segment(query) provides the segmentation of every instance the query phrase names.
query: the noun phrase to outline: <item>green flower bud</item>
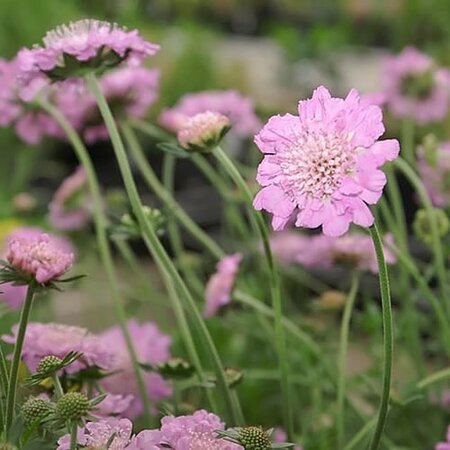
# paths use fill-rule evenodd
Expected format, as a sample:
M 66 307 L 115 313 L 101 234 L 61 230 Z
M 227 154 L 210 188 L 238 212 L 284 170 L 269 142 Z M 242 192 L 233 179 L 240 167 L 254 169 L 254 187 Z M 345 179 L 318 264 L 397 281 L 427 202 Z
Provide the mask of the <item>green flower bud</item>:
M 77 392 L 71 392 L 63 395 L 58 401 L 56 405 L 56 412 L 58 417 L 64 420 L 69 421 L 76 421 L 82 418 L 87 415 L 91 408 L 90 402 L 87 396 L 81 393 Z
M 190 378 L 193 374 L 195 370 L 193 366 L 188 362 L 181 358 L 174 357 L 165 362 L 159 364 L 155 367 L 157 372 L 161 374 L 164 378 L 171 379 L 183 379 Z
M 232 388 L 238 385 L 242 380 L 244 375 L 243 372 L 237 369 L 230 368 L 226 368 L 225 371 L 225 376 L 227 383 L 228 384 L 230 388 Z
M 413 224 L 413 228 L 415 235 L 428 244 L 432 244 L 432 229 L 431 224 L 430 215 L 427 210 L 421 209 L 417 211 Z M 433 208 L 433 214 L 436 221 L 438 234 L 440 238 L 444 237 L 449 231 L 450 227 L 450 223 L 449 219 L 446 214 L 443 210 L 437 208 Z
M 253 427 L 246 427 L 239 430 L 239 441 L 245 450 L 267 450 L 271 448 L 271 439 L 269 434 L 260 427 L 251 426 Z
M 41 375 L 44 375 L 51 374 L 61 369 L 61 368 L 63 364 L 63 360 L 61 358 L 51 355 L 53 356 L 47 356 L 42 359 L 38 364 L 36 372 Z
M 47 400 L 41 398 L 31 397 L 22 405 L 22 415 L 24 419 L 25 423 L 32 423 L 38 420 L 42 420 L 54 411 L 54 404 Z

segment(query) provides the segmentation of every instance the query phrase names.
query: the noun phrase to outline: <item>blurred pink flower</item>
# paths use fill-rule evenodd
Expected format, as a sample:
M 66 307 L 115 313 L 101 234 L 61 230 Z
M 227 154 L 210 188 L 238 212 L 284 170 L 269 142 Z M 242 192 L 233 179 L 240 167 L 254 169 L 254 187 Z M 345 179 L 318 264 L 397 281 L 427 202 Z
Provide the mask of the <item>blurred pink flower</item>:
M 109 370 L 115 366 L 116 357 L 114 348 L 104 343 L 99 337 L 92 334 L 86 329 L 80 327 L 54 323 L 48 323 L 30 322 L 27 327 L 25 337 L 22 357 L 29 370 L 34 372 L 41 359 L 47 356 L 56 356 L 62 359 L 70 352 L 83 352 L 83 356 L 62 370 L 67 373 L 75 373 L 85 368 L 95 366 L 100 368 Z M 14 344 L 16 340 L 18 325 L 14 325 L 12 329 L 12 335 L 3 335 L 2 340 L 9 344 Z
M 17 135 L 26 143 L 32 145 L 38 144 L 45 136 L 58 137 L 62 136 L 62 131 L 56 121 L 45 112 L 34 105 L 32 103 L 38 93 L 46 97 L 50 95 L 51 88 L 42 86 L 42 84 L 39 80 L 30 84 L 28 88 L 28 102 L 22 98 L 20 89 L 17 78 L 19 72 L 18 67 L 17 60 L 8 61 L 0 58 L 0 126 L 5 127 L 14 126 Z
M 75 171 L 75 172 L 65 179 L 55 193 L 53 198 L 49 206 L 49 220 L 52 226 L 57 229 L 66 231 L 79 230 L 86 226 L 91 217 L 89 205 L 89 200 L 87 192 L 87 178 L 84 168 L 80 166 Z
M 84 427 L 78 429 L 77 438 L 77 444 L 92 450 L 100 450 L 108 448 L 110 450 L 123 450 L 129 448 L 133 425 L 131 421 L 127 419 L 108 418 L 95 422 L 87 422 Z M 70 450 L 70 435 L 66 434 L 59 439 L 57 450 Z M 109 440 L 114 436 L 112 442 Z M 107 444 L 110 444 L 107 448 Z
M 159 123 L 167 129 L 175 133 L 179 131 L 185 122 L 187 118 L 206 111 L 216 112 L 227 116 L 230 120 L 232 127 L 231 132 L 240 137 L 245 137 L 250 136 L 257 132 L 261 127 L 261 123 L 255 113 L 252 101 L 248 98 L 244 97 L 236 91 L 229 90 L 227 91 L 206 91 L 188 94 L 182 97 L 178 103 L 171 108 L 164 110 L 159 117 Z
M 104 399 L 98 404 L 93 412 L 97 416 L 101 417 L 114 416 L 123 416 L 125 411 L 129 408 L 135 397 L 131 395 L 116 395 L 108 393 Z M 100 395 L 99 391 L 96 395 Z
M 147 57 L 155 54 L 159 49 L 158 45 L 148 42 L 141 37 L 137 30 L 129 31 L 115 24 L 91 19 L 86 19 L 59 26 L 47 33 L 43 40 L 43 46 L 36 45 L 30 49 L 24 47 L 18 54 L 21 82 L 25 85 L 36 79 L 50 79 L 54 81 L 59 81 L 74 77 L 82 77 L 87 70 L 100 71 L 114 67 L 124 62 L 133 65 L 138 65 Z
M 231 298 L 231 294 L 239 268 L 240 263 L 242 259 L 242 254 L 238 253 L 226 256 L 219 261 L 216 267 L 217 271 L 212 275 L 207 284 L 205 292 L 206 304 L 204 312 L 204 317 L 211 317 L 215 315 L 219 309 L 230 302 Z
M 142 450 L 157 449 L 167 447 L 179 450 L 243 450 L 242 446 L 217 438 L 216 430 L 224 430 L 224 424 L 219 417 L 204 410 L 198 410 L 194 414 L 190 415 L 174 417 L 175 416 L 166 416 L 161 421 L 161 426 L 159 430 L 147 430 L 140 433 L 133 439 L 131 448 L 134 450 Z
M 442 120 L 447 115 L 450 105 L 450 71 L 438 67 L 432 58 L 413 47 L 407 47 L 398 55 L 387 57 L 385 62 L 384 77 L 384 91 L 388 107 L 394 116 L 401 118 L 409 117 L 414 119 L 421 124 Z
M 399 151 L 398 140 L 377 141 L 384 131 L 381 108 L 373 105 L 361 106 L 358 91 L 352 90 L 345 99 L 333 98 L 325 87 L 320 87 L 314 91 L 312 99 L 299 102 L 299 117 L 288 114 L 281 116 L 273 116 L 255 138 L 255 142 L 264 154 L 264 158 L 258 168 L 257 181 L 263 187 L 255 197 L 254 206 L 257 210 L 265 210 L 273 214 L 272 225 L 275 230 L 283 230 L 295 212 L 297 217 L 295 225 L 300 227 L 315 228 L 321 226 L 325 235 L 340 236 L 346 232 L 352 222 L 366 228 L 373 224 L 373 216 L 367 204 L 375 204 L 381 196 L 386 180 L 385 174 L 379 169 L 383 164 L 396 158 Z
M 113 349 L 116 359 L 112 370 L 119 372 L 103 379 L 100 384 L 106 392 L 113 394 L 132 395 L 133 399 L 128 407 L 122 414 L 127 417 L 133 418 L 143 413 L 143 406 L 142 401 L 139 397 L 139 391 L 125 341 L 120 327 L 116 326 L 101 333 L 100 338 L 103 344 Z M 149 322 L 141 324 L 134 320 L 130 320 L 127 325 L 140 363 L 155 364 L 166 361 L 170 358 L 170 352 L 171 338 L 160 331 L 156 324 Z M 170 385 L 157 373 L 145 372 L 144 378 L 149 396 L 154 403 L 170 396 L 172 392 Z
M 281 443 L 288 442 L 286 433 L 283 428 L 278 427 L 276 429 L 275 427 L 273 434 L 273 438 L 275 443 Z M 304 448 L 300 446 L 298 446 L 300 445 L 295 445 L 292 450 L 301 450 Z
M 446 439 L 447 442 L 441 442 L 437 444 L 436 443 L 435 450 L 450 450 L 450 427 L 448 427 Z
M 156 100 L 158 96 L 158 87 L 160 74 L 159 70 L 142 67 L 124 66 L 102 76 L 99 81 L 103 93 L 112 109 L 115 118 L 144 118 L 150 107 Z M 85 86 L 73 85 L 59 87 L 55 102 L 65 114 L 75 128 L 81 130 L 86 142 L 91 143 L 108 139 L 108 133 L 103 121 L 94 96 L 88 90 Z
M 186 119 L 177 134 L 178 141 L 182 147 L 188 150 L 192 149 L 193 150 L 209 148 L 219 143 L 221 139 L 229 128 L 230 124 L 229 118 L 221 114 L 209 111 L 200 113 Z
M 428 161 L 423 153 L 419 153 L 417 168 L 422 181 L 430 197 L 433 204 L 437 207 L 446 207 L 450 205 L 450 141 L 440 143 L 435 154 L 435 161 L 432 162 Z
M 6 255 L 6 259 L 15 269 L 24 274 L 31 277 L 41 284 L 45 284 L 57 279 L 67 272 L 71 267 L 74 261 L 74 254 L 65 250 L 47 234 L 42 234 L 36 237 L 32 236 L 18 236 L 9 239 Z

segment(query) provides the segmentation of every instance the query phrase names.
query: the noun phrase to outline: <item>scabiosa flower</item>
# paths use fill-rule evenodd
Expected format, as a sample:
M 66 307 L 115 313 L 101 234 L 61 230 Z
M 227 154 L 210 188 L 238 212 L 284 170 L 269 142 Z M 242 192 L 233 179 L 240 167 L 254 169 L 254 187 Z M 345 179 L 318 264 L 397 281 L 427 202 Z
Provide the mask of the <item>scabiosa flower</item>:
M 118 372 L 101 380 L 101 385 L 105 391 L 112 394 L 129 395 L 133 396 L 130 406 L 122 414 L 127 417 L 133 418 L 143 413 L 143 405 L 139 395 L 139 390 L 135 378 L 132 364 L 121 329 L 116 326 L 107 330 L 100 335 L 103 344 L 114 349 L 116 360 L 112 370 Z M 138 360 L 143 363 L 156 364 L 166 361 L 170 358 L 169 348 L 171 343 L 170 337 L 163 334 L 155 324 L 151 322 L 140 324 L 134 320 L 128 321 L 128 327 L 134 347 L 137 353 Z M 149 397 L 155 402 L 171 396 L 171 387 L 159 374 L 151 372 L 145 372 L 143 376 L 146 384 Z
M 99 80 L 102 91 L 110 106 L 116 119 L 127 118 L 144 118 L 150 107 L 157 99 L 160 74 L 159 70 L 142 67 L 124 66 L 102 76 Z M 91 143 L 108 138 L 108 133 L 103 121 L 94 96 L 85 88 L 85 87 L 73 86 L 58 92 L 56 103 L 69 119 L 76 129 L 80 129 L 86 141 Z
M 450 205 L 450 141 L 447 141 L 440 144 L 435 151 L 432 158 L 428 158 L 423 149 L 419 153 L 417 169 L 427 191 L 434 205 L 438 207 L 446 207 Z
M 51 95 L 50 88 L 42 86 L 42 82 L 38 80 L 31 83 L 27 88 L 26 98 L 23 97 L 17 78 L 19 71 L 17 60 L 7 61 L 0 58 L 0 126 L 5 127 L 14 127 L 17 134 L 21 140 L 30 145 L 37 145 L 45 136 L 58 137 L 62 136 L 62 131 L 56 121 L 36 105 L 32 103 L 38 94 L 48 97 Z
M 102 73 L 106 70 L 115 67 L 124 62 L 131 65 L 138 65 L 147 57 L 155 54 L 159 49 L 158 45 L 146 41 L 139 34 L 137 30 L 129 31 L 115 24 L 91 19 L 86 19 L 59 26 L 55 29 L 48 32 L 44 38 L 42 47 L 37 45 L 30 49 L 24 48 L 18 53 L 18 59 L 21 72 L 21 80 L 26 86 L 31 80 L 44 78 L 54 81 L 61 81 L 69 78 L 81 77 L 88 72 Z
M 167 129 L 175 133 L 179 131 L 185 123 L 186 119 L 200 113 L 208 111 L 216 112 L 227 116 L 230 120 L 232 127 L 232 133 L 242 138 L 250 136 L 257 132 L 260 129 L 261 123 L 255 113 L 252 101 L 248 98 L 244 97 L 236 91 L 231 90 L 227 91 L 205 91 L 197 93 L 188 94 L 181 98 L 179 102 L 171 108 L 163 111 L 159 118 L 159 123 Z
M 321 226 L 324 234 L 331 236 L 344 235 L 352 222 L 366 228 L 373 224 L 373 216 L 367 205 L 376 203 L 381 196 L 386 180 L 385 174 L 379 169 L 383 164 L 396 158 L 399 151 L 398 140 L 377 141 L 384 131 L 381 109 L 374 105 L 362 106 L 357 90 L 351 90 L 346 99 L 332 98 L 328 90 L 322 86 L 314 91 L 312 99 L 299 102 L 299 117 L 290 114 L 273 116 L 255 138 L 255 142 L 264 154 L 264 158 L 258 168 L 257 181 L 263 187 L 255 197 L 254 206 L 257 210 L 265 210 L 273 214 L 272 225 L 275 230 L 283 230 L 294 214 L 296 218 L 295 226 L 313 228 Z
M 185 149 L 193 151 L 204 151 L 212 148 L 217 145 L 230 128 L 230 122 L 227 117 L 219 113 L 215 113 L 207 110 L 206 112 L 200 113 L 188 118 L 178 132 L 177 137 L 180 144 Z
M 66 251 L 59 246 L 46 234 L 42 234 L 37 237 L 17 237 L 10 240 L 6 255 L 6 259 L 13 268 L 26 277 L 36 280 L 39 284 L 47 284 L 52 281 L 56 280 L 70 269 L 74 260 L 74 253 Z
M 108 418 L 95 422 L 87 422 L 84 428 L 79 428 L 77 435 L 77 444 L 82 446 L 91 450 L 102 450 L 107 448 L 110 450 L 122 450 L 127 448 L 130 442 L 133 426 L 130 420 L 126 419 Z M 70 450 L 70 435 L 66 434 L 58 440 L 58 445 L 57 450 Z M 106 447 L 109 443 L 110 445 Z
M 220 430 L 224 430 L 224 424 L 219 417 L 204 410 L 198 410 L 193 415 L 179 416 L 178 417 L 168 416 L 164 417 L 161 421 L 161 426 L 159 430 L 155 430 L 143 431 L 136 436 L 134 443 L 136 449 L 143 450 L 152 449 L 152 445 L 157 446 L 154 448 L 163 448 L 167 447 L 179 450 L 242 450 L 243 447 L 218 438 L 216 431 Z
M 63 182 L 57 190 L 49 206 L 49 220 L 53 227 L 60 230 L 69 231 L 81 229 L 87 225 L 91 217 L 89 205 L 89 199 L 87 195 L 87 177 L 84 168 L 80 166 L 67 178 Z
M 87 330 L 80 327 L 54 323 L 46 323 L 32 322 L 28 324 L 25 337 L 22 356 L 23 360 L 31 372 L 35 372 L 40 361 L 45 357 L 51 355 L 58 357 L 62 359 L 70 352 L 81 352 L 82 356 L 69 365 L 63 368 L 63 372 L 70 374 L 79 372 L 79 371 L 88 367 L 98 367 L 102 369 L 109 370 L 115 365 L 115 349 L 107 344 L 99 337 L 92 334 Z M 18 327 L 16 324 L 12 329 L 12 335 L 6 335 L 2 336 L 2 340 L 9 344 L 15 344 Z
M 216 267 L 217 271 L 212 276 L 207 283 L 205 292 L 206 302 L 204 313 L 204 317 L 211 317 L 215 315 L 219 309 L 230 302 L 231 294 L 239 268 L 240 263 L 242 259 L 242 254 L 238 253 L 226 256 L 220 260 Z
M 436 443 L 435 450 L 450 450 L 450 426 L 447 431 L 446 442 L 441 442 L 437 444 Z
M 398 56 L 391 56 L 386 59 L 385 68 L 384 90 L 389 108 L 393 115 L 400 118 L 409 117 L 414 119 L 419 123 L 423 124 L 444 119 L 449 109 L 450 103 L 450 72 L 446 69 L 437 67 L 432 58 L 422 53 L 413 47 L 407 47 Z

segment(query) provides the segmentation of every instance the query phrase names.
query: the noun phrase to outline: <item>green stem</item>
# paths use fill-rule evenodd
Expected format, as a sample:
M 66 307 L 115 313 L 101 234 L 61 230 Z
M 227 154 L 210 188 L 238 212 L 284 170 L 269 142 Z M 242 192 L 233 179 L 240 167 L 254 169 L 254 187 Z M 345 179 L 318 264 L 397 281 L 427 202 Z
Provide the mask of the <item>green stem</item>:
M 93 206 L 93 214 L 98 247 L 102 264 L 106 273 L 113 303 L 113 304 L 132 364 L 134 373 L 142 400 L 144 411 L 144 417 L 147 423 L 150 423 L 151 418 L 150 413 L 150 404 L 142 372 L 139 366 L 136 353 L 127 325 L 127 317 L 118 284 L 118 276 L 115 269 L 111 250 L 107 234 L 107 221 L 103 208 L 103 203 L 99 184 L 92 161 L 86 148 L 78 135 L 71 125 L 60 111 L 48 102 L 41 100 L 40 104 L 44 110 L 50 114 L 60 125 L 72 145 L 77 157 L 84 168 L 86 172 L 90 194 L 92 198 Z
M 51 376 L 53 381 L 55 394 L 56 399 L 57 399 L 61 398 L 64 394 L 59 378 L 56 373 Z
M 31 310 L 34 296 L 37 286 L 36 282 L 34 280 L 29 283 L 26 294 L 20 317 L 16 340 L 14 348 L 13 357 L 10 373 L 8 388 L 7 399 L 5 422 L 5 431 L 8 432 L 12 424 L 14 417 L 19 368 L 21 359 L 24 340 L 27 326 Z
M 414 121 L 410 118 L 405 118 L 402 122 L 402 137 L 401 135 L 402 152 L 405 156 L 404 157 L 412 167 L 415 167 L 416 160 L 414 138 L 414 130 L 415 126 Z
M 425 378 L 419 382 L 416 385 L 418 389 L 423 389 L 435 383 L 446 380 L 446 379 L 450 378 L 450 368 L 446 368 L 431 375 Z
M 346 388 L 345 384 L 346 378 L 346 368 L 348 344 L 349 332 L 351 315 L 357 294 L 359 283 L 359 277 L 356 271 L 353 275 L 351 287 L 346 302 L 341 324 L 340 335 L 338 361 L 338 371 L 337 394 L 337 409 L 336 413 L 337 431 L 337 449 L 342 449 L 345 437 L 345 394 Z
M 382 242 L 376 224 L 370 228 L 370 232 L 375 249 L 378 265 L 380 290 L 381 294 L 383 327 L 384 359 L 382 390 L 376 427 L 370 445 L 370 450 L 374 450 L 378 449 L 385 425 L 389 406 L 389 402 L 391 381 L 393 360 L 393 349 L 394 345 L 393 338 L 393 323 L 388 272 L 384 256 Z
M 279 275 L 270 248 L 269 235 L 266 224 L 261 214 L 255 211 L 252 206 L 252 195 L 245 181 L 228 156 L 220 147 L 216 147 L 213 151 L 214 155 L 244 196 L 248 206 L 250 218 L 261 238 L 268 270 L 271 297 L 274 314 L 275 339 L 281 374 L 281 385 L 283 405 L 284 425 L 289 438 L 292 439 L 293 435 L 293 419 L 292 398 L 290 394 L 289 367 L 287 348 L 283 322 L 282 304 Z
M 219 387 L 226 405 L 232 423 L 236 423 L 236 413 L 233 408 L 233 403 L 230 390 L 227 383 L 221 359 L 206 325 L 192 296 L 159 239 L 144 213 L 143 208 L 131 170 L 122 140 L 114 118 L 94 74 L 90 73 L 86 77 L 87 84 L 97 101 L 98 106 L 108 131 L 119 167 L 132 210 L 136 217 L 146 245 L 160 268 L 175 284 L 177 291 L 181 293 L 186 301 L 196 326 L 208 350 L 211 361 L 214 365 Z
M 173 197 L 161 183 L 148 162 L 136 137 L 132 129 L 126 124 L 122 124 L 122 130 L 128 145 L 129 150 L 144 179 L 150 188 L 163 203 L 167 208 L 179 221 L 188 232 L 211 253 L 214 257 L 218 259 L 222 258 L 225 254 L 221 248 L 192 220 L 174 199 Z
M 374 418 L 369 421 L 365 423 L 363 427 L 360 430 L 344 448 L 344 450 L 350 450 L 354 449 L 357 445 L 359 445 L 364 438 L 369 435 L 375 425 L 376 421 L 376 418 Z
M 77 450 L 77 432 L 78 430 L 77 423 L 75 422 L 70 425 L 70 450 Z
M 398 158 L 394 162 L 396 166 L 405 176 L 416 191 L 424 208 L 427 212 L 430 223 L 432 242 L 432 247 L 434 258 L 434 262 L 437 276 L 442 295 L 446 302 L 445 302 L 447 313 L 450 318 L 450 294 L 447 282 L 447 278 L 445 264 L 445 258 L 439 234 L 439 228 L 433 206 L 429 196 L 422 182 L 414 170 L 402 158 Z

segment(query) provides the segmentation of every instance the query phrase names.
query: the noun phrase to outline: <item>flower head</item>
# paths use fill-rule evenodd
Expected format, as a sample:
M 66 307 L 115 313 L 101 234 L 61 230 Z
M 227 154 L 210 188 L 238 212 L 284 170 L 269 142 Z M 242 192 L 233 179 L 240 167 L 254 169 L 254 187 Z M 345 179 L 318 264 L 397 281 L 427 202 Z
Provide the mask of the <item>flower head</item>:
M 63 359 L 70 352 L 78 352 L 83 353 L 81 357 L 63 369 L 63 371 L 70 374 L 78 372 L 88 367 L 97 367 L 109 370 L 115 365 L 115 349 L 108 346 L 98 337 L 92 334 L 85 329 L 80 327 L 54 323 L 46 323 L 32 322 L 28 324 L 25 337 L 22 356 L 23 360 L 28 367 L 30 371 L 35 372 L 41 360 L 47 356 L 55 356 Z M 5 335 L 2 337 L 3 341 L 10 344 L 15 344 L 18 328 L 16 324 L 12 329 L 12 335 Z
M 434 205 L 438 207 L 446 207 L 450 205 L 450 141 L 447 141 L 438 146 L 431 161 L 426 155 L 424 151 L 419 152 L 419 156 L 417 168 L 420 176 Z
M 183 125 L 178 132 L 177 137 L 180 144 L 184 149 L 195 151 L 202 151 L 210 149 L 219 143 L 220 141 L 230 128 L 230 122 L 228 118 L 222 114 L 209 111 L 205 111 L 207 112 L 199 113 L 194 116 L 187 118 Z
M 435 450 L 450 450 L 450 427 L 448 427 L 446 439 L 446 442 L 441 442 L 437 444 L 436 443 Z
M 216 314 L 219 309 L 230 302 L 231 294 L 239 268 L 242 256 L 239 252 L 225 257 L 217 263 L 217 270 L 208 281 L 205 293 L 206 301 L 206 305 L 204 313 L 204 317 L 210 317 Z
M 385 163 L 396 158 L 399 151 L 398 140 L 377 141 L 384 131 L 381 109 L 375 105 L 361 106 L 358 91 L 352 90 L 345 99 L 333 98 L 325 87 L 315 89 L 312 99 L 299 102 L 299 117 L 288 114 L 281 116 L 273 116 L 255 138 L 255 142 L 264 154 L 264 158 L 258 168 L 257 181 L 263 187 L 255 197 L 254 207 L 259 210 L 265 210 L 273 214 L 272 225 L 275 230 L 284 229 L 292 215 L 296 216 L 295 226 L 313 228 L 322 226 L 323 233 L 332 237 L 344 234 L 352 222 L 367 228 L 373 224 L 373 217 L 367 205 L 377 203 L 387 179 L 379 168 Z
M 450 103 L 450 72 L 442 68 L 438 68 L 432 58 L 412 47 L 406 47 L 399 55 L 387 57 L 385 64 L 385 70 L 384 91 L 387 105 L 393 114 L 399 118 L 410 117 L 422 124 L 443 119 L 449 110 Z
M 61 25 L 47 33 L 43 40 L 43 46 L 35 46 L 31 49 L 25 48 L 19 52 L 18 59 L 21 71 L 21 78 L 24 84 L 28 84 L 31 80 L 45 78 L 55 81 L 60 81 L 74 77 L 81 77 L 86 73 L 91 71 L 101 73 L 124 62 L 128 64 L 137 65 L 145 58 L 155 54 L 159 49 L 158 45 L 146 41 L 139 34 L 137 30 L 129 31 L 115 24 L 91 19 L 84 19 L 65 25 Z
M 228 117 L 232 126 L 232 133 L 240 137 L 244 137 L 251 136 L 259 130 L 261 125 L 260 121 L 254 112 L 254 108 L 251 100 L 242 96 L 236 91 L 231 90 L 229 91 L 207 91 L 185 95 L 175 106 L 162 112 L 159 118 L 159 123 L 170 131 L 177 132 L 182 128 L 188 118 L 200 113 L 208 111 L 219 113 Z
M 6 258 L 12 267 L 22 274 L 35 280 L 41 284 L 46 284 L 54 280 L 56 280 L 70 269 L 74 260 L 74 254 L 63 249 L 59 246 L 46 234 L 42 234 L 36 237 L 19 237 L 11 239 L 8 245 L 8 249 L 6 254 Z
M 102 450 L 107 448 L 110 450 L 122 450 L 127 448 L 130 442 L 132 430 L 132 425 L 131 421 L 127 419 L 108 418 L 95 422 L 88 422 L 85 427 L 78 430 L 77 439 L 77 443 L 85 448 L 92 450 Z M 58 445 L 57 450 L 70 450 L 70 434 L 62 436 L 58 441 Z
M 104 390 L 108 393 L 134 397 L 128 408 L 124 411 L 123 415 L 132 418 L 142 413 L 143 409 L 142 401 L 139 397 L 139 390 L 135 378 L 132 365 L 122 331 L 116 326 L 107 330 L 100 335 L 103 345 L 113 348 L 116 360 L 111 370 L 118 372 L 101 380 L 101 384 Z M 128 323 L 128 329 L 140 362 L 150 364 L 157 364 L 170 358 L 169 348 L 171 343 L 170 338 L 162 333 L 154 323 L 150 322 L 141 324 L 131 319 Z M 143 375 L 149 396 L 154 403 L 171 395 L 171 387 L 158 373 L 147 372 Z
M 84 168 L 80 166 L 67 178 L 63 182 L 57 190 L 49 206 L 49 218 L 50 222 L 56 229 L 68 231 L 69 230 L 77 230 L 82 228 L 89 222 L 91 215 L 89 209 L 89 201 L 86 194 L 87 184 L 87 177 Z

